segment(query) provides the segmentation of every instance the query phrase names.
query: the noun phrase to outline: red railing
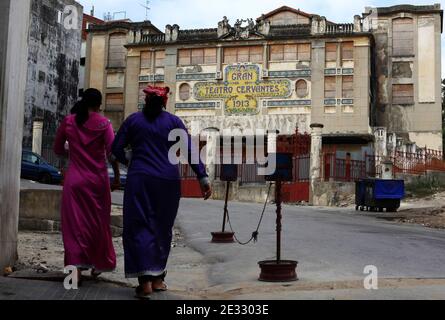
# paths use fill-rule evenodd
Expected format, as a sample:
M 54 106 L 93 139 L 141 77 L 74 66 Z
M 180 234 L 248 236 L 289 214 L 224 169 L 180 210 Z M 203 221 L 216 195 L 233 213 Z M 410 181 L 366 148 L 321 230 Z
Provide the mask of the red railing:
M 337 158 L 336 153 L 324 153 L 322 157 L 324 180 L 327 181 L 332 180 L 336 181 L 351 182 L 360 179 L 364 178 L 375 177 L 376 175 L 375 156 L 365 155 L 364 160 L 353 160 L 349 157 L 345 158 Z
M 393 170 L 395 174 L 399 173 L 406 174 L 420 175 L 424 174 L 428 171 L 445 171 L 445 162 L 443 159 L 443 152 L 429 149 L 423 149 L 418 152 L 414 153 L 402 152 L 397 151 L 391 156 L 385 159 L 392 161 L 394 165 Z M 379 164 L 384 160 L 380 157 L 375 158 Z

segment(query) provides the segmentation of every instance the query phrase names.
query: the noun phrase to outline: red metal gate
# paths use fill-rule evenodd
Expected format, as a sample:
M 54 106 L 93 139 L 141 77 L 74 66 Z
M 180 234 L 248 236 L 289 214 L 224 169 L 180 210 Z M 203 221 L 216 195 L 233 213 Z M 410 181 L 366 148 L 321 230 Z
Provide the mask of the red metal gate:
M 189 164 L 180 164 L 181 189 L 181 196 L 184 198 L 201 198 L 202 195 L 199 182 L 195 173 Z M 200 153 L 206 145 L 206 141 L 199 141 L 199 147 Z M 194 141 L 196 140 L 191 140 Z
M 306 133 L 304 134 L 299 133 L 297 128 L 295 135 L 284 136 L 284 135 L 278 137 L 277 142 L 277 152 L 293 153 L 293 181 L 285 183 L 282 188 L 283 196 L 283 201 L 288 203 L 303 202 L 301 201 L 309 202 L 310 174 L 310 155 L 311 139 L 310 135 Z
M 181 175 L 181 196 L 184 198 L 201 198 L 202 196 L 200 188 L 199 182 L 196 175 L 193 171 L 190 165 L 186 164 L 182 164 L 180 165 Z

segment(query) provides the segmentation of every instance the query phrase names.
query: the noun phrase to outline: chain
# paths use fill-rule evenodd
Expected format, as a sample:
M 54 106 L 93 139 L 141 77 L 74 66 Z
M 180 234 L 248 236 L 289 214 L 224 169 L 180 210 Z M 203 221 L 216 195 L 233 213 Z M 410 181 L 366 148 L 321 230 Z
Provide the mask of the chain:
M 253 232 L 251 238 L 246 242 L 241 242 L 234 234 L 234 238 L 237 243 L 241 245 L 246 245 L 253 241 L 256 243 L 258 240 L 259 230 L 262 223 L 267 205 L 270 195 L 270 193 L 273 183 L 270 183 L 265 203 L 261 215 L 256 231 Z M 231 232 L 236 234 L 233 229 L 230 218 L 229 210 L 227 210 L 227 218 Z

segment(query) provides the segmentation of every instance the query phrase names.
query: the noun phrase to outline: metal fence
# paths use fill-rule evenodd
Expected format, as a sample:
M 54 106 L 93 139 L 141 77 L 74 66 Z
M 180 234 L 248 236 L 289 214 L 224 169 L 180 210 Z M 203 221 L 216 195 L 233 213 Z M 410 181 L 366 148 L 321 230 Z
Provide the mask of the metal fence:
M 423 149 L 416 153 L 401 152 L 397 151 L 390 156 L 384 157 L 364 154 L 363 160 L 353 160 L 349 158 L 339 158 L 335 152 L 326 152 L 322 154 L 322 160 L 323 176 L 325 181 L 333 180 L 338 181 L 350 182 L 365 178 L 381 177 L 381 170 L 383 161 L 391 161 L 393 164 L 393 174 L 405 174 L 420 175 L 424 174 L 428 171 L 440 171 L 445 172 L 445 163 L 442 152 L 428 149 Z
M 394 165 L 393 167 L 394 173 L 411 174 L 416 175 L 420 175 L 424 174 L 428 171 L 440 171 L 445 172 L 445 162 L 443 159 L 443 153 L 439 151 L 428 149 L 422 149 L 415 153 L 403 152 L 396 151 L 390 156 L 385 159 L 392 161 Z M 384 159 L 381 157 L 376 157 L 378 164 L 380 164 Z
M 337 181 L 350 182 L 365 178 L 375 177 L 376 173 L 375 156 L 371 155 L 365 155 L 363 160 L 353 160 L 349 158 L 338 158 L 336 153 L 324 153 L 322 157 L 324 180 L 327 181 L 332 180 Z
M 238 164 L 238 179 L 240 184 L 266 184 L 266 176 L 258 174 L 258 169 L 263 165 L 256 163 L 254 164 Z M 309 170 L 310 172 L 310 155 L 309 154 L 305 155 L 293 156 L 293 182 L 305 182 L 309 181 L 310 177 Z M 221 174 L 221 164 L 217 164 L 215 167 L 215 178 L 220 180 Z

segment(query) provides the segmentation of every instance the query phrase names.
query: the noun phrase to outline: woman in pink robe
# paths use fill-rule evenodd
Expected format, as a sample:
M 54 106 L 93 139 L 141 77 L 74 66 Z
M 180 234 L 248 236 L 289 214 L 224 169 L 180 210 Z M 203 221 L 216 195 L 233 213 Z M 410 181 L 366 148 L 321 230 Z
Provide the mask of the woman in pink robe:
M 99 114 L 102 98 L 101 93 L 95 89 L 89 89 L 84 92 L 82 100 L 77 106 L 76 114 L 66 117 L 58 130 L 54 146 L 55 154 L 62 156 L 68 154 L 70 160 L 69 167 L 65 174 L 61 211 L 62 233 L 65 251 L 65 266 L 76 266 L 81 277 L 81 270 L 92 269 L 92 275 L 114 270 L 116 265 L 116 257 L 113 245 L 110 227 L 111 203 L 110 184 L 107 166 L 107 159 L 111 154 L 111 148 L 115 136 L 110 121 Z M 120 179 L 116 162 L 113 166 L 116 182 Z M 67 141 L 69 152 L 65 146 Z

